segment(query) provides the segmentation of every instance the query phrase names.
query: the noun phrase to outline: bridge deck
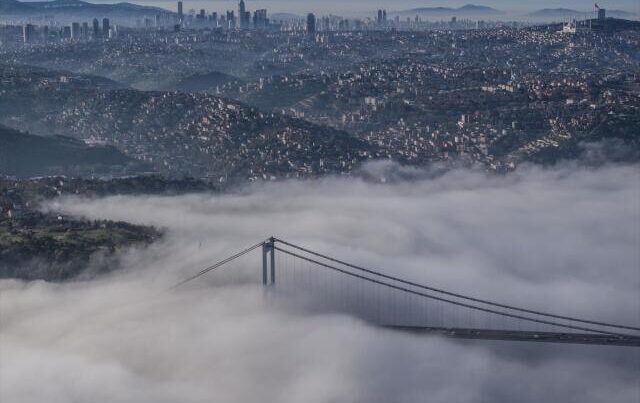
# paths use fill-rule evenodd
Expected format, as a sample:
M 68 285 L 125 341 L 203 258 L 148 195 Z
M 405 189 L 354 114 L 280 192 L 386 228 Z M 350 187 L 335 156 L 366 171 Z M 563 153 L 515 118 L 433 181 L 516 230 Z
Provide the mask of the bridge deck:
M 496 340 L 519 341 L 530 341 L 556 343 L 589 344 L 615 346 L 627 346 L 640 347 L 640 336 L 614 336 L 601 334 L 569 333 L 499 330 L 483 329 L 427 327 L 385 325 L 384 327 L 395 330 L 404 331 L 415 333 L 434 334 L 446 337 L 468 339 Z

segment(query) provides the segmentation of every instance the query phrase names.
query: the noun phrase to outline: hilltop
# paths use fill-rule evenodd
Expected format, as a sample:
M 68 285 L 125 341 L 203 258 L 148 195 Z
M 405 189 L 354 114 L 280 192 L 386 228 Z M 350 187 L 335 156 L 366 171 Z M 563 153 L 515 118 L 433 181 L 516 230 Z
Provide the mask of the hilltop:
M 546 8 L 529 13 L 527 16 L 537 18 L 561 18 L 565 19 L 570 18 L 586 18 L 595 16 L 593 11 L 581 11 L 573 9 L 563 8 Z M 607 16 L 621 18 L 631 18 L 636 16 L 635 14 L 621 10 L 607 10 Z
M 0 0 L 0 13 L 3 15 L 28 14 L 36 12 L 37 8 L 33 6 L 29 3 L 23 3 L 16 0 Z
M 99 4 L 91 3 L 80 0 L 60 0 L 29 2 L 21 2 L 17 0 L 0 0 L 0 10 L 4 16 L 29 16 L 33 17 L 42 15 L 68 17 L 76 17 L 80 16 L 87 17 L 120 17 L 124 18 L 173 14 L 172 12 L 161 8 L 148 6 L 143 6 L 125 2 L 112 4 Z
M 457 8 L 443 7 L 424 7 L 395 12 L 392 14 L 409 14 L 416 15 L 414 14 L 431 15 L 452 15 L 454 14 L 460 16 L 496 15 L 503 14 L 502 11 L 491 7 L 480 5 L 468 4 Z

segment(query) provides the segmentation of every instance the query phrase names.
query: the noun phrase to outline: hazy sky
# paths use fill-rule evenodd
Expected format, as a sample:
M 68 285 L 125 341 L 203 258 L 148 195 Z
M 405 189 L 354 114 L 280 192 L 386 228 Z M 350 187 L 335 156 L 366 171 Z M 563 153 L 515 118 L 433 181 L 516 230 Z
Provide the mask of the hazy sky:
M 640 348 L 629 348 L 498 342 L 463 342 L 382 330 L 349 316 L 312 312 L 274 303 L 260 285 L 260 254 L 248 255 L 225 271 L 211 274 L 183 288 L 168 292 L 167 286 L 230 253 L 273 234 L 352 261 L 456 291 L 542 309 L 638 325 L 640 321 L 640 226 L 640 166 L 607 166 L 593 170 L 568 166 L 551 169 L 523 168 L 509 176 L 487 176 L 479 172 L 457 171 L 433 178 L 430 173 L 379 163 L 367 167 L 368 180 L 336 178 L 255 185 L 235 194 L 217 195 L 203 194 L 172 197 L 113 197 L 97 200 L 70 199 L 55 207 L 69 213 L 158 225 L 168 230 L 164 240 L 148 249 L 125 254 L 122 270 L 99 280 L 62 284 L 0 280 L 0 394 L 3 403 L 68 402 L 284 402 L 413 402 L 532 403 L 536 402 L 627 403 L 640 400 Z M 243 286 L 231 281 L 247 275 L 254 281 Z M 374 183 L 384 177 L 387 184 Z
M 506 11 L 522 12 L 533 9 L 565 7 L 588 11 L 593 9 L 595 3 L 585 0 L 542 0 L 531 2 L 508 0 L 459 1 L 417 0 L 403 0 L 395 1 L 373 0 L 253 0 L 246 0 L 248 9 L 266 8 L 273 12 L 290 12 L 302 14 L 312 11 L 321 14 L 335 13 L 340 14 L 349 14 L 362 16 L 373 15 L 376 9 L 385 8 L 389 11 L 433 6 L 458 7 L 468 3 L 491 6 Z M 184 0 L 186 9 L 192 8 L 197 9 L 204 8 L 208 11 L 231 9 L 237 8 L 237 0 Z M 599 2 L 600 7 L 612 9 L 624 9 L 629 11 L 638 12 L 640 7 L 640 0 L 611 0 Z M 175 10 L 177 1 L 170 0 L 131 0 L 132 3 L 154 5 L 169 9 Z M 121 0 L 93 1 L 89 2 L 104 3 L 117 3 Z

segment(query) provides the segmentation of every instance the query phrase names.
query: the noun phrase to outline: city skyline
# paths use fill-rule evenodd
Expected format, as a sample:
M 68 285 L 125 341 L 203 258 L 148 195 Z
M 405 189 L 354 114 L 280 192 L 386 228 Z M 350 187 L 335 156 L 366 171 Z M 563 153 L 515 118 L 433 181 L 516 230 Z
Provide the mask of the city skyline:
M 381 8 L 387 9 L 389 13 L 423 7 L 458 7 L 470 4 L 488 6 L 504 11 L 510 15 L 517 15 L 531 11 L 547 8 L 564 8 L 575 9 L 579 11 L 589 11 L 593 9 L 593 4 L 578 0 L 566 0 L 558 2 L 550 0 L 545 0 L 524 4 L 520 2 L 508 0 L 467 1 L 409 0 L 391 3 L 381 0 L 353 0 L 349 1 L 327 0 L 316 0 L 302 2 L 287 0 L 253 0 L 247 2 L 250 9 L 266 9 L 276 13 L 285 13 L 290 12 L 297 13 L 303 19 L 309 11 L 318 14 L 341 14 L 352 17 L 365 17 Z M 238 0 L 184 0 L 185 12 L 192 9 L 197 11 L 203 8 L 208 11 L 216 11 L 220 9 L 237 9 Z M 618 9 L 640 14 L 640 3 L 635 0 L 613 0 L 615 1 L 599 2 L 601 7 L 613 10 Z M 175 0 L 134 0 L 129 3 L 159 7 L 176 13 Z M 100 0 L 88 2 L 99 4 L 118 4 L 120 0 Z M 37 0 L 25 0 L 28 2 Z

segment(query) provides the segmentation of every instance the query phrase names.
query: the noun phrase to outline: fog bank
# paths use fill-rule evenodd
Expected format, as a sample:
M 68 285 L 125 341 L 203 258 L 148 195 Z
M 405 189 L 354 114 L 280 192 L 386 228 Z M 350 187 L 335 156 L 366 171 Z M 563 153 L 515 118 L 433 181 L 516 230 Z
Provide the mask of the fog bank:
M 335 402 L 536 402 L 540 401 L 629 402 L 640 400 L 640 349 L 497 342 L 461 342 L 382 330 L 348 315 L 304 314 L 271 301 L 260 285 L 260 254 L 247 255 L 230 267 L 234 276 L 216 272 L 177 290 L 167 291 L 167 286 L 240 249 L 272 235 L 363 265 L 454 291 L 537 309 L 635 325 L 640 324 L 640 166 L 524 168 L 509 176 L 488 176 L 479 172 L 456 171 L 434 177 L 420 171 L 405 172 L 385 163 L 367 167 L 369 178 L 385 179 L 385 183 L 355 178 L 331 178 L 315 181 L 256 184 L 225 195 L 204 194 L 169 197 L 113 197 L 95 200 L 68 199 L 50 207 L 70 214 L 152 224 L 166 228 L 165 239 L 145 250 L 130 250 L 123 258 L 124 268 L 94 281 L 63 284 L 0 282 L 0 397 L 3 402 L 70 401 L 120 402 L 280 401 Z

